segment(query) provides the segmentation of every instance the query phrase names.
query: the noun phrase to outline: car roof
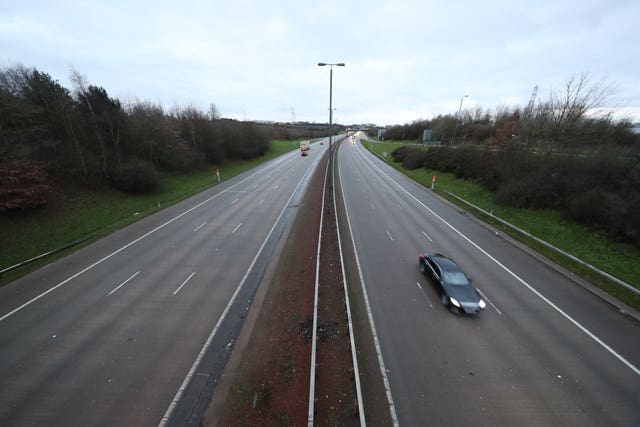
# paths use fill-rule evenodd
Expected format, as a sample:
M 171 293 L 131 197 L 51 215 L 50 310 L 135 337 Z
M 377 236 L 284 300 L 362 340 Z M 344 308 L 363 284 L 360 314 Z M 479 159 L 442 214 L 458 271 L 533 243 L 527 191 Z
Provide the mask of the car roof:
M 438 264 L 439 267 L 444 271 L 448 272 L 452 272 L 463 271 L 452 259 L 441 254 L 432 254 L 431 259 Z

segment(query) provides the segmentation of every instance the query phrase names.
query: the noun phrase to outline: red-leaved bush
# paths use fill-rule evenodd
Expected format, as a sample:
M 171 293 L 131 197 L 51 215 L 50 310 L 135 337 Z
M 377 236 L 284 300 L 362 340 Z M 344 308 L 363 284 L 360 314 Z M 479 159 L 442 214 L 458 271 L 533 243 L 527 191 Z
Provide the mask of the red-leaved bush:
M 32 209 L 47 203 L 47 199 L 48 185 L 46 184 L 47 174 L 43 166 L 32 162 L 17 160 L 6 163 L 0 163 L 0 211 L 14 211 Z

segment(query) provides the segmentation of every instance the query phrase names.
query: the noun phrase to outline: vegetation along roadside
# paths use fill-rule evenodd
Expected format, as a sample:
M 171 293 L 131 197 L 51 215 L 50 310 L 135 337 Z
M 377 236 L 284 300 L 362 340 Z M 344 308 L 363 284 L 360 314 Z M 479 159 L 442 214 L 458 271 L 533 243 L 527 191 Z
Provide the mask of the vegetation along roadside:
M 594 229 L 567 219 L 558 209 L 546 208 L 536 209 L 510 206 L 496 201 L 496 193 L 491 191 L 487 186 L 469 179 L 460 178 L 455 172 L 447 172 L 424 166 L 423 159 L 432 153 L 449 149 L 441 147 L 426 147 L 419 145 L 387 142 L 383 143 L 363 140 L 365 147 L 385 159 L 387 163 L 426 187 L 430 187 L 433 176 L 438 176 L 434 192 L 467 210 L 472 208 L 447 195 L 444 189 L 466 200 L 504 220 L 612 275 L 640 289 L 640 248 L 634 245 L 614 240 L 603 230 Z M 640 311 L 640 296 L 621 287 L 586 268 L 581 266 L 552 250 L 516 232 L 478 211 L 472 210 L 473 214 L 490 224 L 531 247 L 553 261 L 602 289 L 636 309 Z M 409 168 L 403 167 L 402 150 L 418 150 L 423 157 L 418 167 L 405 163 Z
M 173 171 L 166 171 L 159 174 L 159 187 L 149 194 L 133 194 L 106 187 L 90 188 L 79 186 L 52 189 L 56 194 L 49 197 L 53 200 L 45 206 L 29 212 L 19 211 L 2 214 L 0 224 L 0 244 L 3 249 L 0 253 L 0 270 L 78 240 L 88 238 L 84 245 L 206 189 L 216 185 L 215 170 L 213 165 L 204 170 L 186 174 Z M 230 161 L 218 166 L 223 179 L 228 179 L 298 147 L 298 141 L 274 140 L 265 154 L 256 159 Z M 57 259 L 82 246 L 78 245 L 0 276 L 0 286 Z
M 214 185 L 217 181 L 215 170 L 220 169 L 223 179 L 227 179 L 296 147 L 299 140 L 316 138 L 324 133 L 323 127 L 301 123 L 294 126 L 282 123 L 244 121 L 222 118 L 213 103 L 204 111 L 193 105 L 165 108 L 159 104 L 136 99 L 123 101 L 109 95 L 105 88 L 90 83 L 87 78 L 73 68 L 70 74 L 71 88 L 66 88 L 44 71 L 18 64 L 0 67 L 0 272 L 32 258 L 54 251 L 52 255 L 1 274 L 0 285 L 5 284 L 100 237 L 167 206 Z

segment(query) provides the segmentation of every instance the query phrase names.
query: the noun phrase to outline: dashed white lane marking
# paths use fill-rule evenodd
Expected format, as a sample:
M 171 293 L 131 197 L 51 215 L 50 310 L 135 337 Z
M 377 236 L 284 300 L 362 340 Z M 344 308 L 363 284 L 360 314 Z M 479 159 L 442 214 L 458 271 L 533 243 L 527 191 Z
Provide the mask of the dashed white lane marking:
M 426 294 L 427 293 L 421 292 L 425 298 L 430 307 L 433 308 L 433 306 L 431 302 L 427 296 Z M 419 282 L 416 282 L 418 288 L 422 291 L 423 291 L 423 289 Z
M 386 233 L 391 241 L 395 241 L 394 240 L 391 235 L 389 231 L 387 230 L 386 229 Z
M 195 272 L 192 272 L 182 284 L 174 291 L 173 295 L 176 295 L 186 284 L 190 279 L 194 276 Z
M 134 278 L 141 272 L 139 271 L 138 271 L 135 273 L 110 292 L 109 293 L 108 295 L 110 296 L 127 283 Z
M 232 234 L 234 234 L 242 225 L 242 223 L 240 223 L 233 229 Z
M 264 199 L 260 200 L 261 201 L 257 204 L 259 205 L 263 204 L 265 200 Z
M 423 231 L 422 234 L 431 242 L 433 242 L 433 240 L 427 233 Z
M 170 224 L 218 197 L 233 190 L 233 189 L 259 174 L 264 173 L 267 168 L 265 167 L 236 183 L 229 188 L 218 193 L 195 205 L 167 221 L 161 224 L 144 234 L 105 256 L 92 264 L 79 271 L 43 292 L 27 301 L 21 305 L 0 317 L 1 322 L 17 313 L 61 287 L 62 287 L 74 279 L 90 270 L 142 240 Z M 292 157 L 288 155 L 283 155 L 280 160 L 275 160 L 271 165 L 276 165 Z
M 196 227 L 193 231 L 195 232 L 197 231 L 205 225 L 206 225 L 207 222 L 205 220 L 203 223 Z
M 239 201 L 239 198 L 237 198 L 231 202 L 231 205 L 233 205 Z
M 372 162 L 363 154 L 359 152 L 359 155 L 382 175 L 386 177 L 389 182 L 394 184 L 412 199 L 471 245 L 501 268 L 557 312 L 589 337 L 630 369 L 636 374 L 640 376 L 640 369 L 626 359 L 598 337 L 554 303 L 523 279 L 497 259 L 464 234 L 427 206 L 395 180 Z
M 210 345 L 228 314 L 249 275 L 253 269 L 264 248 L 271 237 L 277 225 L 281 219 L 299 188 L 307 183 L 321 158 L 318 156 L 308 168 L 303 177 L 297 184 L 266 237 L 257 252 L 254 258 L 240 282 L 236 288 L 219 319 L 203 345 L 199 353 L 173 398 L 158 425 L 158 427 L 166 427 L 179 402 L 192 379 L 195 375 Z

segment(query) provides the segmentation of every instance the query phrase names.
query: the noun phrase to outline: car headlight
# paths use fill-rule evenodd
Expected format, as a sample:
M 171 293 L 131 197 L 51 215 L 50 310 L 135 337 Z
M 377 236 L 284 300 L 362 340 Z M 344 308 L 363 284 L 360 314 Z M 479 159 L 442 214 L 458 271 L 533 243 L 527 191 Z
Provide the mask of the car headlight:
M 461 307 L 460 303 L 455 299 L 456 298 L 450 297 L 450 300 L 451 304 L 455 306 L 456 307 L 460 308 Z
M 479 306 L 482 310 L 483 309 L 486 307 L 486 303 L 481 299 L 479 302 Z

